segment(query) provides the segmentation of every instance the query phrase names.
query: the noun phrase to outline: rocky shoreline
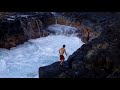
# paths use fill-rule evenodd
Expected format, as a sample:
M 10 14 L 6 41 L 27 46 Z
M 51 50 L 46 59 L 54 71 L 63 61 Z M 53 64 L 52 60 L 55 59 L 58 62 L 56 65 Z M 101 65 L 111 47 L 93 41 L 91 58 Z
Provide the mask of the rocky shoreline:
M 114 13 L 108 12 L 70 12 L 66 13 L 66 12 L 61 13 L 61 16 L 57 16 L 57 17 L 53 14 L 49 12 L 44 12 L 40 13 L 36 12 L 32 12 L 24 14 L 19 12 L 20 13 L 14 13 L 14 15 L 10 16 L 8 15 L 4 17 L 0 15 L 0 48 L 5 48 L 9 49 L 25 42 L 30 39 L 36 38 L 45 37 L 52 33 L 46 29 L 49 25 L 56 24 L 66 25 L 76 27 L 79 31 L 78 37 L 86 44 L 83 45 L 71 55 L 61 68 L 59 64 L 59 62 L 54 63 L 48 66 L 42 67 L 39 68 L 39 77 L 42 78 L 119 78 L 120 76 L 120 60 L 120 21 L 119 12 Z

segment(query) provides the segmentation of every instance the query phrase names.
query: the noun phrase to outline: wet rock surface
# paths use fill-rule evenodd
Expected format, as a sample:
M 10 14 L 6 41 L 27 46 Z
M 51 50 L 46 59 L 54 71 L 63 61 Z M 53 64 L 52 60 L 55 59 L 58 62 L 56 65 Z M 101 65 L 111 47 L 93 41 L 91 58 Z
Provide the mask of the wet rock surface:
M 68 69 L 68 63 L 66 62 L 63 63 L 63 65 L 60 65 L 60 62 L 56 62 L 48 66 L 39 68 L 39 77 L 42 78 L 52 78 L 57 76 L 55 75 L 57 75 Z
M 54 19 L 52 14 L 50 13 L 36 13 L 32 12 L 26 13 L 19 12 L 14 14 L 13 14 L 10 16 L 5 16 L 0 18 L 0 48 L 4 48 L 11 49 L 9 48 L 14 47 L 25 42 L 26 41 L 30 39 L 38 38 L 40 37 L 44 37 L 49 35 L 49 32 L 45 30 L 46 27 L 51 24 L 54 23 Z

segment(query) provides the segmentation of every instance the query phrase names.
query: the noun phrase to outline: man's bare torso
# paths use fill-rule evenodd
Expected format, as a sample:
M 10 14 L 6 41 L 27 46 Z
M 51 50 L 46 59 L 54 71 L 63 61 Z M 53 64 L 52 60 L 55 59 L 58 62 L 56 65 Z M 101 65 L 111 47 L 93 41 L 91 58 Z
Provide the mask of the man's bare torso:
M 60 55 L 63 55 L 65 51 L 64 47 L 63 49 L 62 47 L 60 50 Z

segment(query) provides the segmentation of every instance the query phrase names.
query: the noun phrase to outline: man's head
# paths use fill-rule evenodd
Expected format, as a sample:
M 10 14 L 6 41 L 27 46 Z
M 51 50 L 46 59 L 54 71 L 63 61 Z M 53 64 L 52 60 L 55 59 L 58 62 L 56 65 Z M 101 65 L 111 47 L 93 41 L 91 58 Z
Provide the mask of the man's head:
M 63 45 L 63 48 L 65 48 L 65 45 Z

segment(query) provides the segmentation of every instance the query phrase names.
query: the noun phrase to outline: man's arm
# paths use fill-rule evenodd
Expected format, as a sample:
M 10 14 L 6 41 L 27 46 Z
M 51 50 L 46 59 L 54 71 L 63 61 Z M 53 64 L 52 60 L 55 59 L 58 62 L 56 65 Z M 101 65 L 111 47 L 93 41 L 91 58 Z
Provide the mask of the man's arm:
M 59 49 L 59 53 L 60 55 L 60 51 Z
M 67 57 L 66 49 L 65 52 L 65 53 Z

